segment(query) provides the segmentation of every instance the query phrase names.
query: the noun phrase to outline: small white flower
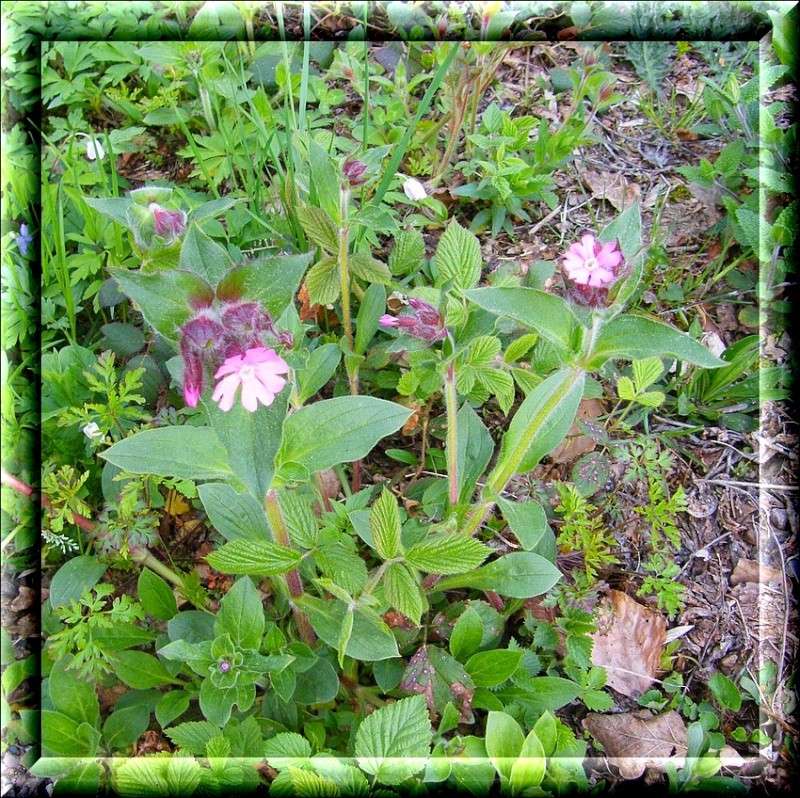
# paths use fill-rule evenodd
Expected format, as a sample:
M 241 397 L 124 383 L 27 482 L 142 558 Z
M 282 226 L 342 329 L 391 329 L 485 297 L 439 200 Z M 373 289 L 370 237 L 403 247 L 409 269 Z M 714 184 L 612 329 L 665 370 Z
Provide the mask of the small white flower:
M 82 427 L 82 431 L 87 438 L 91 439 L 102 438 L 102 433 L 99 427 L 96 422 L 91 422 Z
M 420 181 L 415 178 L 411 177 L 405 180 L 403 187 L 404 192 L 410 201 L 421 201 L 427 198 L 428 195 L 424 186 Z
M 86 158 L 93 161 L 98 159 L 101 160 L 105 158 L 105 152 L 103 147 L 99 140 L 89 136 L 86 136 Z

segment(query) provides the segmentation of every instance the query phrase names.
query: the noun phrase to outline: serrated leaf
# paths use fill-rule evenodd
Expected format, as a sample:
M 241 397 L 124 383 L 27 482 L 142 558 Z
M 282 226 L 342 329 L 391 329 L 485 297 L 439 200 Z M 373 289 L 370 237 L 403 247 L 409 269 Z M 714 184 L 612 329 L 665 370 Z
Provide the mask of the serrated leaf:
M 657 380 L 661 375 L 664 369 L 661 359 L 656 356 L 651 358 L 637 359 L 632 362 L 632 367 L 636 389 L 637 393 L 643 391 Z
M 402 552 L 400 519 L 397 501 L 390 491 L 385 488 L 370 510 L 370 527 L 372 534 L 374 546 L 380 557 L 385 560 L 392 559 Z
M 326 305 L 334 303 L 340 296 L 341 285 L 337 259 L 330 256 L 326 256 L 313 265 L 309 270 L 306 276 L 306 282 L 310 303 L 315 304 Z
M 616 388 L 619 398 L 628 401 L 633 401 L 636 397 L 636 390 L 633 381 L 628 376 L 623 376 L 618 379 Z
M 387 265 L 380 261 L 365 253 L 357 253 L 350 255 L 348 264 L 351 272 L 354 276 L 366 282 L 371 283 L 389 284 L 391 281 L 391 274 Z
M 427 607 L 424 597 L 421 593 L 417 580 L 404 563 L 392 563 L 387 569 L 382 579 L 382 583 L 386 600 L 396 609 L 419 626 L 421 616 Z
M 436 271 L 436 280 L 435 285 L 439 287 L 450 281 L 457 288 L 464 290 L 474 288 L 480 279 L 482 260 L 479 241 L 475 235 L 464 228 L 453 218 L 438 242 L 434 260 Z
M 223 573 L 240 575 L 271 576 L 285 573 L 298 566 L 301 556 L 298 552 L 274 543 L 239 539 L 228 542 L 206 557 L 207 562 L 215 569 Z
M 360 768 L 375 778 L 377 782 L 389 785 L 397 785 L 422 770 L 430 751 L 432 730 L 424 697 L 414 695 L 377 710 L 363 720 L 356 733 L 355 752 Z
M 406 554 L 406 560 L 413 567 L 429 573 L 448 574 L 462 574 L 479 566 L 490 553 L 490 549 L 475 539 L 457 534 L 437 534 L 424 539 L 412 547 Z
M 339 244 L 336 225 L 327 212 L 320 208 L 309 206 L 302 206 L 297 209 L 297 216 L 307 237 L 329 254 L 333 254 L 337 252 Z
M 311 499 L 298 491 L 283 490 L 279 494 L 279 501 L 283 519 L 292 542 L 304 549 L 313 549 L 319 541 L 319 528 L 311 506 Z
M 425 252 L 424 240 L 421 232 L 415 228 L 410 230 L 403 231 L 398 234 L 388 260 L 388 265 L 392 274 L 400 276 L 417 271 L 421 267 Z

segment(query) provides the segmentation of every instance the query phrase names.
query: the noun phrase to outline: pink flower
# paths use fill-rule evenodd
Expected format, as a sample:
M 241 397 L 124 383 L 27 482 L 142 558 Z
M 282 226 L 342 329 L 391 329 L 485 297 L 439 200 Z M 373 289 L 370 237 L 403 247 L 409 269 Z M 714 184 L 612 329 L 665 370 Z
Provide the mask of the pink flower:
M 575 284 L 595 288 L 607 288 L 616 281 L 618 274 L 618 268 L 622 262 L 622 255 L 615 241 L 602 244 L 592 235 L 587 233 L 582 236 L 580 241 L 573 244 L 569 247 L 563 258 L 563 267 L 569 279 Z
M 211 397 L 225 413 L 232 408 L 237 391 L 241 385 L 241 404 L 250 412 L 256 412 L 259 402 L 268 407 L 286 384 L 286 380 L 280 375 L 288 373 L 289 368 L 285 361 L 273 350 L 260 347 L 247 349 L 244 355 L 229 356 L 215 374 L 215 379 L 219 380 Z
M 446 338 L 447 332 L 438 310 L 426 302 L 416 298 L 410 298 L 408 304 L 412 312 L 396 317 L 386 314 L 380 317 L 379 324 L 384 327 L 391 328 L 398 328 L 412 336 L 430 342 L 442 341 Z
M 164 208 L 152 201 L 148 207 L 153 215 L 154 227 L 155 233 L 165 239 L 171 242 L 177 239 L 185 230 L 187 218 L 183 211 L 171 211 Z

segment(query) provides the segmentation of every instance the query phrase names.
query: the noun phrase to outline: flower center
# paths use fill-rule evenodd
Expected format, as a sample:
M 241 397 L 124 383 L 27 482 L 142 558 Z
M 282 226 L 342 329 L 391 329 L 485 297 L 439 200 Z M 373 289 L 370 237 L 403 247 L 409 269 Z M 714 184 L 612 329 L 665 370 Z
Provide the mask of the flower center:
M 249 365 L 243 365 L 239 371 L 239 375 L 242 380 L 250 380 L 253 378 L 255 371 L 254 367 Z
M 599 267 L 598 261 L 594 255 L 584 260 L 584 267 L 591 273 Z
M 218 668 L 220 672 L 225 673 L 229 671 L 231 666 L 229 662 L 225 660 L 223 660 L 218 663 Z

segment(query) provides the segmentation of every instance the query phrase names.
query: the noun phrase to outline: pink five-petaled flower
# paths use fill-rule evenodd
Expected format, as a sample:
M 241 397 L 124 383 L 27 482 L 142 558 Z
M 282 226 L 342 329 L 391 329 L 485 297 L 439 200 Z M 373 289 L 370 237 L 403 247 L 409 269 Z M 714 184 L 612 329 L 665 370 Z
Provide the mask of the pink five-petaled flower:
M 618 274 L 618 268 L 623 260 L 616 241 L 603 244 L 592 235 L 587 233 L 582 236 L 580 241 L 573 244 L 569 247 L 563 258 L 563 266 L 569 279 L 577 285 L 588 286 L 594 288 L 607 288 L 616 281 Z
M 241 385 L 241 401 L 244 408 L 251 412 L 256 412 L 259 402 L 268 407 L 287 382 L 281 375 L 288 373 L 289 368 L 285 361 L 273 350 L 261 347 L 247 349 L 244 355 L 229 356 L 215 374 L 215 379 L 219 380 L 212 395 L 213 401 L 217 402 L 222 411 L 227 412 L 232 408 L 237 391 Z

